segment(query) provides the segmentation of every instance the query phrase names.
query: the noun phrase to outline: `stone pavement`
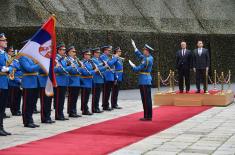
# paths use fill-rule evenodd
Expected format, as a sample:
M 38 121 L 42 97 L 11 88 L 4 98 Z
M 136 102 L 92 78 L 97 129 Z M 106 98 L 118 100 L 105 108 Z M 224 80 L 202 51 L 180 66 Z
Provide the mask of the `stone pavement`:
M 215 107 L 180 123 L 170 128 L 159 133 L 146 138 L 138 142 L 123 148 L 111 154 L 114 155 L 124 155 L 128 154 L 132 155 L 147 154 L 145 155 L 170 154 L 182 154 L 195 155 L 199 154 L 230 155 L 235 155 L 235 104 L 231 104 L 230 106 L 224 107 Z M 40 128 L 30 129 L 22 127 L 22 117 L 12 117 L 4 120 L 6 130 L 13 133 L 13 136 L 0 137 L 0 149 L 7 148 L 13 146 L 48 137 L 64 132 L 81 127 L 126 115 L 140 111 L 142 111 L 142 107 L 139 94 L 139 90 L 124 90 L 120 92 L 119 102 L 122 107 L 125 107 L 121 110 L 115 110 L 111 112 L 106 112 L 102 114 L 96 114 L 92 116 L 84 116 L 81 118 L 76 118 L 65 121 L 57 121 L 55 124 L 51 125 L 40 124 L 40 116 L 39 114 L 34 115 L 35 122 L 40 125 Z M 157 91 L 153 88 L 152 92 L 153 94 Z M 7 110 L 7 114 L 10 115 L 9 110 Z M 235 85 L 232 85 L 233 90 Z M 54 116 L 54 111 L 51 112 Z M 79 105 L 80 101 L 79 99 L 78 106 Z

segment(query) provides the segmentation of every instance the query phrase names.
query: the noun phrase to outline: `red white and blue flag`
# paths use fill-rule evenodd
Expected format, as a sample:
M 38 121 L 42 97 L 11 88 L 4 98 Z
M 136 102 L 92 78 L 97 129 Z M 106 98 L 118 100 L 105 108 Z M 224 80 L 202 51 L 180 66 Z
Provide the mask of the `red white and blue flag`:
M 51 96 L 53 95 L 53 87 L 56 87 L 56 79 L 54 71 L 56 52 L 56 35 L 55 28 L 56 20 L 54 16 L 51 16 L 42 26 L 34 35 L 31 39 L 29 39 L 23 48 L 19 51 L 19 55 L 24 55 L 29 57 L 37 61 L 40 66 L 48 76 L 48 77 L 45 90 L 46 94 L 46 95 Z

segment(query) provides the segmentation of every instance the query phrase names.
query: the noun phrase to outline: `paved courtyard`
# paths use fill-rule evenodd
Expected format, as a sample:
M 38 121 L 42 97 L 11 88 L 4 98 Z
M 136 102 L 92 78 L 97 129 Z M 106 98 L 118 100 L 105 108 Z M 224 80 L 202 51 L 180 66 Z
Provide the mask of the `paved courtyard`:
M 202 113 L 180 123 L 168 129 L 144 139 L 138 142 L 111 153 L 114 155 L 138 155 L 142 154 L 151 155 L 175 154 L 190 155 L 208 154 L 221 155 L 235 155 L 235 104 L 232 104 L 226 107 L 214 107 Z M 122 110 L 115 110 L 110 112 L 106 112 L 102 114 L 96 114 L 92 116 L 84 116 L 81 118 L 72 118 L 68 121 L 56 121 L 56 123 L 52 125 L 50 124 L 46 125 L 40 123 L 40 114 L 34 115 L 35 122 L 40 125 L 40 128 L 31 129 L 22 127 L 22 117 L 11 116 L 11 118 L 4 120 L 5 128 L 14 134 L 12 136 L 0 137 L 0 149 L 6 148 L 55 135 L 59 133 L 96 123 L 115 118 L 137 112 L 142 111 L 142 107 L 139 94 L 139 90 L 124 90 L 120 92 L 119 103 L 123 108 Z M 153 95 L 156 91 L 156 89 L 152 89 Z M 235 90 L 235 85 L 232 85 L 232 89 Z M 9 109 L 6 114 L 10 115 Z M 78 104 L 80 108 L 80 99 Z M 53 110 L 51 114 L 55 114 Z

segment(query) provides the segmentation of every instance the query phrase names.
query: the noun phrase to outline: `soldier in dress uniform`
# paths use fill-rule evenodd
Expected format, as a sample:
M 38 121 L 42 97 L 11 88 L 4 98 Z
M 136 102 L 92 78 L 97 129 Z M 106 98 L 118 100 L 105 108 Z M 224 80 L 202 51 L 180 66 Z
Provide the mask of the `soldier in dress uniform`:
M 114 67 L 115 71 L 114 69 L 116 75 L 115 76 L 117 77 L 117 81 L 115 82 L 114 82 L 112 90 L 111 100 L 111 104 L 113 109 L 123 109 L 119 106 L 118 105 L 117 100 L 118 102 L 118 96 L 121 83 L 123 80 L 123 58 L 120 57 L 122 52 L 121 48 L 119 47 L 118 47 L 113 50 L 113 53 L 118 59 L 114 65 Z
M 104 63 L 100 60 L 100 48 L 98 47 L 92 49 L 93 55 L 93 56 L 92 60 L 94 64 L 98 67 L 99 71 L 100 74 L 95 74 L 93 78 L 92 96 L 92 112 L 95 113 L 100 113 L 104 112 L 99 108 L 99 103 L 101 92 L 103 88 L 104 82 L 104 76 L 103 74 L 105 70 L 106 72 L 106 67 Z
M 90 49 L 87 49 L 82 52 L 83 56 L 83 58 L 82 62 L 84 66 L 81 70 L 81 102 L 81 106 L 82 114 L 85 115 L 91 115 L 93 114 L 89 111 L 88 104 L 89 98 L 91 91 L 92 87 L 93 75 L 95 75 L 98 70 L 99 69 L 94 69 L 91 62 L 91 54 Z
M 8 88 L 8 79 L 7 74 L 12 72 L 12 68 L 11 66 L 9 67 L 6 66 L 6 63 L 8 59 L 8 57 L 4 49 L 7 48 L 7 38 L 6 38 L 4 33 L 0 33 L 0 102 L 0 136 L 4 136 L 11 135 L 11 133 L 5 131 L 3 125 L 3 119 L 6 106 L 7 102 Z
M 76 59 L 76 54 L 77 52 L 74 46 L 70 46 L 67 51 L 68 56 L 67 59 L 68 63 L 73 67 L 72 70 L 69 71 L 69 77 L 68 94 L 68 102 L 67 111 L 69 115 L 69 117 L 81 117 L 81 115 L 78 115 L 77 112 L 77 102 L 79 94 L 80 88 L 80 78 L 81 68 L 80 68 L 78 63 Z
M 14 59 L 11 57 L 14 57 L 16 53 L 14 53 L 14 51 L 13 46 L 12 46 L 7 49 L 9 59 L 13 59 L 12 63 L 9 65 L 14 69 L 15 69 L 14 77 L 13 79 L 9 79 L 9 84 L 8 99 L 8 103 L 10 106 L 10 110 L 13 116 L 21 116 L 20 106 L 21 104 L 21 100 L 22 92 L 21 87 L 22 73 L 20 64 L 18 59 Z
M 67 87 L 69 83 L 69 77 L 68 75 L 72 68 L 71 66 L 68 66 L 68 64 L 65 58 L 66 56 L 66 50 L 65 45 L 64 43 L 60 43 L 57 47 L 57 49 L 56 62 L 57 62 L 55 67 L 54 70 L 56 74 L 57 86 L 54 90 L 55 95 L 54 96 L 55 114 L 55 119 L 65 121 L 63 120 L 68 120 L 68 118 L 65 118 L 64 115 L 63 111 L 64 107 L 65 98 Z
M 146 43 L 143 49 L 143 53 L 138 50 L 133 40 L 132 39 L 132 44 L 134 48 L 135 52 L 135 55 L 142 61 L 140 65 L 136 66 L 132 63 L 130 63 L 134 71 L 138 73 L 139 81 L 139 87 L 142 101 L 143 105 L 144 113 L 144 117 L 139 120 L 144 121 L 151 121 L 152 119 L 152 106 L 151 89 L 151 85 L 152 79 L 151 74 L 153 63 L 153 58 L 151 55 L 151 51 L 153 51 L 155 50 L 148 45 Z
M 32 115 L 33 115 L 33 111 L 37 101 L 39 91 L 38 78 L 38 74 L 40 67 L 37 63 L 37 61 L 30 58 L 26 56 L 22 56 L 19 58 L 19 62 L 22 70 L 23 75 L 21 84 L 23 89 L 23 100 L 22 111 L 23 121 L 24 127 L 33 128 L 39 127 L 40 126 L 34 123 Z
M 45 92 L 45 89 L 48 77 L 48 74 L 45 73 L 42 68 L 40 68 L 38 77 L 39 81 L 40 91 L 40 100 L 41 108 L 40 112 L 41 116 L 41 121 L 42 123 L 51 124 L 56 122 L 51 119 L 51 112 L 52 98 L 54 97 L 50 96 L 47 96 Z
M 110 96 L 113 86 L 117 79 L 117 77 L 114 71 L 114 65 L 118 60 L 119 59 L 115 56 L 110 59 L 110 53 L 112 49 L 112 46 L 104 46 L 102 47 L 103 53 L 100 57 L 103 62 L 108 66 L 108 69 L 104 72 L 105 84 L 104 82 L 103 93 L 103 98 L 102 104 L 103 110 L 107 111 L 111 111 L 112 109 L 112 107 L 109 107 L 109 100 Z

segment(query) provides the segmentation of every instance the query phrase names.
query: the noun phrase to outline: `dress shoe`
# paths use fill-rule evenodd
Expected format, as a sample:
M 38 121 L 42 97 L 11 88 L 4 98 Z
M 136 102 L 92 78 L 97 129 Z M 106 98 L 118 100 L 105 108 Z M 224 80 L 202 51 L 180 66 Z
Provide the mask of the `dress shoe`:
M 183 93 L 182 89 L 179 93 Z
M 115 106 L 111 108 L 115 109 L 122 109 L 122 107 L 117 106 Z
M 200 93 L 200 90 L 197 90 L 196 93 Z
M 0 131 L 0 136 L 7 136 L 7 135 L 1 128 Z
M 70 119 L 63 117 L 59 117 L 61 118 L 56 118 L 56 120 L 65 121 L 65 120 L 69 120 Z
M 21 116 L 22 115 L 20 111 L 16 112 L 11 114 L 14 116 Z
M 189 93 L 189 91 L 186 91 L 186 93 Z
M 92 112 L 94 113 L 103 113 L 105 111 L 99 110 L 101 109 L 97 109 Z
M 33 124 L 35 127 L 39 127 L 41 126 L 33 123 Z
M 152 121 L 152 118 L 141 118 L 138 120 L 143 121 Z
M 85 112 L 83 112 L 82 115 L 93 115 L 91 112 L 87 111 Z
M 10 135 L 12 134 L 8 132 L 3 129 L 2 130 L 6 135 Z
M 6 112 L 5 114 L 4 112 L 3 119 L 10 118 L 10 116 L 6 115 Z
M 81 115 L 75 114 L 69 114 L 69 117 L 75 118 L 79 117 L 83 117 Z
M 113 110 L 109 107 L 106 107 L 102 109 L 105 111 L 111 111 Z
M 36 128 L 36 126 L 32 123 L 28 123 L 30 124 L 25 124 L 24 127 L 32 128 Z
M 40 111 L 36 110 L 34 110 L 33 113 L 36 114 L 40 113 Z
M 42 123 L 49 124 L 55 123 L 55 121 L 51 120 L 44 120 L 46 121 L 42 121 Z

